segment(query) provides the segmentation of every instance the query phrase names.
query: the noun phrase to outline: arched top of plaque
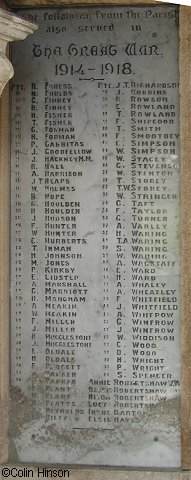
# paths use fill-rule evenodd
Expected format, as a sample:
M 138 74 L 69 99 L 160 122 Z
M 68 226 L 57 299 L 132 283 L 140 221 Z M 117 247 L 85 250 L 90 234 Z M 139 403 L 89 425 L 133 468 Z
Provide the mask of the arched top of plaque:
M 21 40 L 25 39 L 31 33 L 38 28 L 36 24 L 27 21 L 15 15 L 10 12 L 0 8 L 0 94 L 1 94 L 6 84 L 12 77 L 14 72 L 12 65 L 6 56 L 6 51 L 7 43 L 12 41 Z

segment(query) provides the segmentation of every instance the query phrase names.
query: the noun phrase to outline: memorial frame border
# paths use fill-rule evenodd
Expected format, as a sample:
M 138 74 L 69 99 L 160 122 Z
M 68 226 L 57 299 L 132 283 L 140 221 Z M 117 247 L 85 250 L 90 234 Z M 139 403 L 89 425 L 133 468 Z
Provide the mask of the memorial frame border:
M 75 480 L 123 480 L 191 480 L 191 7 L 180 6 L 179 36 L 180 40 L 179 57 L 180 83 L 180 208 L 181 279 L 181 337 L 182 367 L 181 398 L 181 437 L 182 465 L 180 470 L 148 470 L 142 469 L 134 470 L 126 468 L 78 467 L 62 467 L 69 469 L 71 478 Z M 7 464 L 9 447 L 8 434 L 9 406 L 9 185 L 10 181 L 9 160 L 9 90 L 6 86 L 0 100 L 0 464 Z M 7 8 L 64 6 L 119 5 L 160 5 L 158 1 L 109 0 L 87 0 L 83 1 L 79 0 L 22 0 L 6 0 Z M 27 465 L 28 469 L 33 468 L 33 478 L 38 479 L 37 468 Z M 0 0 L 0 6 L 5 8 L 5 3 Z M 22 469 L 25 465 L 19 464 L 17 468 Z M 8 464 L 9 468 L 16 466 Z

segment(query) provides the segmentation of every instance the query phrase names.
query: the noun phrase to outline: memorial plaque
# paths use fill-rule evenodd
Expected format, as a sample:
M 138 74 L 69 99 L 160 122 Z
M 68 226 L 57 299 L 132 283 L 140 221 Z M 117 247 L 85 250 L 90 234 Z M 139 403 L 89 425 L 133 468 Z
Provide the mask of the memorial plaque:
M 179 203 L 179 129 L 178 6 L 139 6 L 41 9 L 19 10 L 18 14 L 38 23 L 39 29 L 32 37 L 13 46 L 12 57 L 15 73 L 11 88 L 11 389 L 11 459 L 25 462 L 144 467 L 180 467 L 180 428 L 179 424 L 180 370 Z

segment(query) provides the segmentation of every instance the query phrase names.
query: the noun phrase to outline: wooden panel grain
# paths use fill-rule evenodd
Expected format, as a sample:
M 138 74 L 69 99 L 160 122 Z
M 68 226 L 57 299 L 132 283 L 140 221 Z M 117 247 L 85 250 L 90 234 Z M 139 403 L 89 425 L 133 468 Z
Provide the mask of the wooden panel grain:
M 87 6 L 94 5 L 128 5 L 145 4 L 143 5 L 152 4 L 159 4 L 159 2 L 154 0 L 136 0 L 136 2 L 133 0 L 118 0 L 120 1 L 114 0 L 98 0 L 100 1 L 94 0 L 39 0 L 6 0 L 7 6 L 10 7 L 14 8 L 19 7 L 47 7 L 70 6 L 78 6 L 89 5 Z
M 9 264 L 9 181 L 8 140 L 8 87 L 5 88 L 0 100 L 0 463 L 7 461 L 8 455 L 8 413 L 9 381 L 9 369 L 8 364 L 9 346 L 9 284 L 8 280 Z
M 8 9 L 7 6 L 6 0 L 0 0 L 0 8 L 6 9 L 7 10 Z
M 181 319 L 182 359 L 181 414 L 182 440 L 182 468 L 187 469 L 191 468 L 191 123 L 190 119 L 191 107 L 190 99 L 191 77 L 191 32 L 190 28 L 191 22 L 191 7 L 181 7 L 180 12 L 180 55 L 179 59 L 180 71 L 180 137 L 181 149 L 180 153 L 181 163 L 180 173 L 181 183 L 181 279 Z

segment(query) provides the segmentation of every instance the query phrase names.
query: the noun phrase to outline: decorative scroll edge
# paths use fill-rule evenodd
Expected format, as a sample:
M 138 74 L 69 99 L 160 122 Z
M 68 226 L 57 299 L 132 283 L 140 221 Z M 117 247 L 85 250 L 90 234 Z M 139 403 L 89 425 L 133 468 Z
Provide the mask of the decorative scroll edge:
M 7 43 L 17 40 L 21 40 L 25 39 L 28 35 L 32 33 L 38 28 L 36 24 L 27 21 L 15 15 L 10 12 L 0 8 L 0 96 L 8 81 L 11 79 L 14 73 L 13 67 L 9 60 L 6 56 Z

